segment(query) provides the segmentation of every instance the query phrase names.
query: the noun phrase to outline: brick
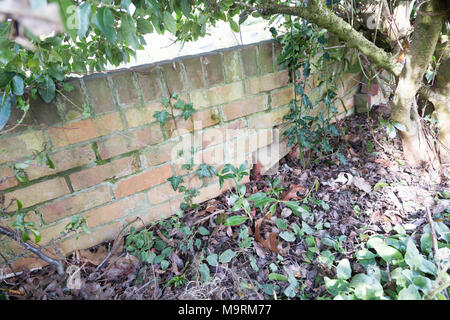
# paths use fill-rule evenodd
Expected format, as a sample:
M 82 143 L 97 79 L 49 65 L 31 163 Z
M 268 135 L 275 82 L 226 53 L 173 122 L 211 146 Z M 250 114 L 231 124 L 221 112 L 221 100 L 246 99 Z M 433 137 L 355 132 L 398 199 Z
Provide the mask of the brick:
M 243 97 L 244 93 L 243 89 L 242 82 L 235 82 L 227 85 L 216 87 L 205 90 L 191 92 L 191 100 L 196 110 L 202 108 L 213 106 L 237 100 Z
M 192 58 L 183 60 L 183 64 L 184 64 L 186 70 L 187 82 L 188 87 L 193 90 L 198 89 L 204 88 L 205 86 L 205 81 L 203 75 L 201 62 L 200 57 L 194 57 L 196 58 Z
M 115 131 L 119 131 L 123 130 L 123 125 L 119 113 L 113 113 L 98 117 L 94 119 L 88 119 L 68 124 L 62 127 L 50 128 L 49 131 L 50 138 L 55 147 L 61 147 L 66 145 L 73 144 L 95 138 L 113 133 Z
M 132 221 L 138 216 L 141 219 L 132 225 L 139 229 L 143 228 L 143 224 L 148 225 L 163 218 L 166 218 L 170 216 L 177 210 L 179 210 L 180 200 L 175 200 L 175 199 L 166 203 L 150 208 L 145 214 L 141 215 L 134 216 L 126 219 L 127 224 Z
M 32 180 L 45 176 L 50 175 L 68 170 L 74 168 L 92 163 L 96 160 L 95 154 L 93 150 L 91 145 L 87 145 L 83 146 L 77 147 L 57 152 L 49 155 L 50 158 L 55 165 L 55 169 L 52 169 L 47 166 L 31 166 L 25 169 L 25 171 L 29 179 Z
M 244 73 L 246 77 L 251 77 L 257 75 L 258 71 L 257 61 L 256 50 L 256 46 L 251 46 L 241 50 L 241 54 L 244 68 Z
M 106 77 L 95 77 L 88 79 L 84 78 L 83 80 L 85 84 L 88 95 L 90 99 L 91 105 L 96 113 L 101 113 L 113 111 L 115 110 L 114 102 L 111 89 L 107 81 Z
M 30 109 L 31 116 L 36 124 L 42 126 L 52 126 L 62 122 L 62 119 L 59 113 L 56 103 L 56 99 L 54 99 L 49 103 L 44 102 L 38 95 L 36 100 L 30 99 Z
M 211 86 L 219 84 L 224 82 L 224 78 L 221 59 L 221 55 L 219 54 L 214 54 L 212 55 L 207 55 L 203 56 L 203 62 L 205 66 L 206 71 L 206 75 L 209 86 Z
M 117 186 L 114 192 L 117 198 L 119 198 L 142 191 L 156 185 L 166 182 L 167 179 L 172 176 L 172 171 L 170 166 L 171 165 L 167 164 L 160 167 L 155 168 L 131 177 L 125 179 L 117 183 Z
M 7 167 L 3 167 L 5 168 L 0 168 L 0 190 L 5 190 L 14 187 L 18 185 L 18 181 L 15 177 L 14 173 L 11 168 Z
M 258 46 L 259 63 L 261 72 L 262 74 L 269 73 L 273 72 L 273 67 L 272 46 L 272 42 L 264 44 Z
M 158 68 L 156 67 L 145 67 L 143 68 L 137 68 L 136 71 L 137 78 L 143 95 L 144 101 L 152 101 L 160 99 L 162 96 L 161 84 L 160 84 Z
M 294 99 L 294 94 L 293 87 L 287 87 L 274 92 L 271 92 L 271 104 L 272 108 L 276 108 L 285 105 L 289 104 L 292 99 Z
M 174 143 L 168 143 L 170 144 L 158 145 L 153 147 L 143 152 L 140 156 L 141 168 L 149 168 L 172 160 L 172 154 L 173 148 L 177 145 Z
M 194 130 L 194 124 L 192 118 L 184 119 L 184 117 L 178 117 L 174 119 L 176 120 L 171 119 L 166 122 L 165 125 L 165 129 L 169 137 L 171 138 L 176 136 L 185 134 Z
M 146 147 L 163 141 L 164 139 L 159 123 L 157 123 L 147 127 L 139 129 L 109 138 L 105 140 L 98 142 L 99 151 L 100 155 L 103 160 L 125 153 Z
M 13 199 L 17 199 L 21 201 L 24 209 L 30 206 L 50 200 L 55 199 L 66 194 L 71 193 L 64 179 L 62 178 L 57 178 L 50 180 L 46 181 L 35 184 L 22 189 L 19 189 L 9 193 L 5 193 L 5 203 L 9 203 Z M 10 207 L 10 211 L 14 211 L 18 208 L 15 203 L 14 205 Z
M 119 104 L 122 106 L 133 105 L 139 102 L 139 97 L 136 86 L 135 86 L 133 78 L 133 74 L 130 72 L 122 72 L 112 75 L 112 78 L 118 97 Z
M 173 190 L 173 189 L 170 183 L 166 183 L 155 187 L 148 192 L 148 197 L 151 204 L 154 205 L 164 202 L 174 197 L 181 195 L 182 194 L 177 191 Z
M 172 62 L 174 63 L 169 63 L 162 65 L 161 65 L 163 76 L 164 81 L 171 94 L 176 93 L 178 93 L 184 90 L 183 77 L 181 70 L 181 65 L 177 62 Z
M 111 201 L 112 199 L 108 186 L 101 186 L 98 188 L 73 195 L 67 198 L 62 199 L 50 204 L 43 206 L 39 210 L 45 223 L 50 223 L 86 210 L 87 210 L 105 203 Z
M 66 255 L 74 251 L 82 249 L 89 248 L 95 245 L 103 242 L 109 240 L 113 240 L 119 233 L 122 227 L 122 225 L 119 221 L 100 228 L 94 231 L 89 234 L 85 234 L 80 235 L 78 239 L 72 238 L 68 240 L 63 242 L 60 246 L 62 250 Z
M 125 158 L 119 159 L 106 164 L 93 167 L 84 170 L 70 175 L 69 178 L 73 186 L 74 190 L 79 190 L 93 186 L 98 184 L 108 179 L 122 177 L 130 174 L 134 172 L 138 169 L 136 161 L 134 157 L 127 157 Z
M 287 71 L 281 71 L 275 73 L 267 74 L 260 77 L 249 79 L 245 81 L 245 87 L 247 95 L 257 94 L 258 93 L 271 90 L 282 87 L 287 85 L 289 80 L 289 76 Z
M 131 214 L 134 214 L 140 212 L 144 212 L 148 206 L 148 202 L 145 198 L 145 194 L 139 194 L 118 201 L 114 203 L 108 204 L 99 208 L 86 212 L 83 216 L 87 217 L 86 220 L 89 228 L 96 228 L 96 227 L 116 220 Z
M 199 196 L 198 196 L 193 199 L 193 203 L 194 203 L 198 204 L 203 202 L 214 198 L 218 196 L 224 192 L 228 190 L 229 186 L 228 183 L 224 183 L 222 187 L 222 189 L 220 186 L 218 182 L 214 183 L 202 188 L 199 190 L 200 192 Z
M 144 106 L 136 108 L 127 109 L 125 113 L 129 128 L 131 128 L 151 123 L 157 121 L 155 117 L 153 116 L 156 111 L 161 111 L 165 109 L 161 102 L 157 102 L 149 104 Z
M 217 108 L 212 108 L 214 109 L 211 109 L 199 111 L 193 114 L 192 118 L 194 126 L 194 129 L 197 130 L 208 127 L 212 126 L 219 123 L 220 119 L 220 117 Z
M 68 81 L 67 84 L 74 88 L 69 92 L 63 90 L 63 95 L 59 95 L 59 101 L 65 115 L 65 119 L 69 121 L 82 118 L 83 103 L 84 104 L 88 102 L 85 99 L 84 94 L 81 88 L 80 80 L 76 80 Z
M 11 161 L 15 161 L 21 159 L 26 156 L 31 156 L 34 150 L 39 151 L 43 151 L 46 141 L 43 131 L 27 131 L 19 136 L 10 137 L 6 137 L 0 140 L 0 164 Z
M 289 115 L 290 111 L 289 107 L 284 107 L 282 108 L 273 110 L 268 113 L 253 116 L 249 120 L 249 128 L 256 129 L 260 129 L 269 128 L 281 123 L 288 121 L 284 120 L 284 116 Z
M 225 82 L 227 83 L 234 82 L 242 80 L 242 69 L 240 57 L 238 51 L 229 51 L 224 53 L 224 60 Z
M 65 227 L 67 224 L 67 222 L 62 222 L 57 224 L 56 224 L 39 230 L 41 234 L 42 238 L 40 242 L 39 243 L 40 245 L 44 245 L 46 244 L 53 239 L 59 237 L 63 232 L 64 234 Z
M 224 121 L 232 120 L 246 116 L 253 113 L 265 110 L 267 107 L 267 95 L 260 95 L 258 96 L 249 98 L 236 102 L 225 105 L 222 107 L 223 113 Z

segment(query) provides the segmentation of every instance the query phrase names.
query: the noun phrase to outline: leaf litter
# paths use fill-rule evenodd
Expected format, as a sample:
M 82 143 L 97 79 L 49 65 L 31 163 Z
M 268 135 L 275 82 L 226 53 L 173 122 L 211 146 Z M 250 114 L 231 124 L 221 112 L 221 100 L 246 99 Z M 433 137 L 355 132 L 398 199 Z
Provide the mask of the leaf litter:
M 108 256 L 114 242 L 108 242 L 89 249 L 77 251 L 65 260 L 66 270 L 71 271 L 61 278 L 50 265 L 34 272 L 24 272 L 16 277 L 2 280 L 0 293 L 10 299 L 230 299 L 288 299 L 292 298 L 313 299 L 326 295 L 323 276 L 333 277 L 342 270 L 335 263 L 344 259 L 351 261 L 354 272 L 363 272 L 363 267 L 357 263 L 353 256 L 363 241 L 373 234 L 387 235 L 400 224 L 413 226 L 417 232 L 427 225 L 425 210 L 428 205 L 433 213 L 441 213 L 449 210 L 450 200 L 434 201 L 435 195 L 450 190 L 448 176 L 437 174 L 428 168 L 412 168 L 404 164 L 399 152 L 400 140 L 389 140 L 382 129 L 376 127 L 373 132 L 378 143 L 372 143 L 374 150 L 367 151 L 367 141 L 374 141 L 364 115 L 352 115 L 339 124 L 348 128 L 342 140 L 336 139 L 332 145 L 346 144 L 344 155 L 348 163 L 344 164 L 336 156 L 322 158 L 305 169 L 300 167 L 298 148 L 294 148 L 280 163 L 278 171 L 273 176 L 263 176 L 260 165 L 254 166 L 246 196 L 270 190 L 270 182 L 278 178 L 283 189 L 280 200 L 302 201 L 307 195 L 311 197 L 307 204 L 310 210 L 298 215 L 279 202 L 273 215 L 252 208 L 251 217 L 239 226 L 223 226 L 229 215 L 246 214 L 231 211 L 229 191 L 185 213 L 182 218 L 146 228 L 156 239 L 152 248 L 141 252 L 148 260 L 144 261 L 129 252 L 123 239 L 118 250 Z M 72 286 L 74 274 L 78 274 L 76 286 Z M 247 234 L 242 232 L 243 226 L 247 227 Z

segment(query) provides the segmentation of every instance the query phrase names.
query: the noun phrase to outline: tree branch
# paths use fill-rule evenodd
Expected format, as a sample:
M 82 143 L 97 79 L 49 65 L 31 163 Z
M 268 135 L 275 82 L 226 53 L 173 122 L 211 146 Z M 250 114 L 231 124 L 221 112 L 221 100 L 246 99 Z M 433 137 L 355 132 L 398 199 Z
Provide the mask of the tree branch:
M 237 2 L 237 4 L 245 7 L 249 10 L 258 11 L 261 15 L 284 14 L 297 16 L 328 30 L 329 32 L 333 33 L 346 42 L 348 47 L 357 48 L 371 60 L 375 64 L 396 76 L 400 75 L 403 65 L 397 62 L 395 58 L 389 53 L 378 47 L 367 39 L 349 24 L 325 6 L 323 1 L 309 1 L 308 6 L 289 6 L 274 4 L 267 4 L 263 6 L 254 7 L 242 2 Z

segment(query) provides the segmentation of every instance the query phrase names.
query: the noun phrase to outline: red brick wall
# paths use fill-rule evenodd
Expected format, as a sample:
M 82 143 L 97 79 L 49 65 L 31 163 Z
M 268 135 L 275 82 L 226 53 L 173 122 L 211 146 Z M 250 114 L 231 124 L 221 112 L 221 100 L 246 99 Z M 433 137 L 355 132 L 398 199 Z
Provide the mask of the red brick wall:
M 274 142 L 281 142 L 273 127 L 284 123 L 283 116 L 289 112 L 288 102 L 294 97 L 287 70 L 280 70 L 276 60 L 279 49 L 272 41 L 240 48 L 234 48 L 200 56 L 188 57 L 122 71 L 88 76 L 68 82 L 76 89 L 59 97 L 49 105 L 36 101 L 21 126 L 10 134 L 0 136 L 0 179 L 14 174 L 11 167 L 33 155 L 33 151 L 47 150 L 56 167 L 52 169 L 37 165 L 36 161 L 24 170 L 29 181 L 21 184 L 14 176 L 0 184 L 6 203 L 15 198 L 19 199 L 43 235 L 42 245 L 59 234 L 74 215 L 81 214 L 86 217 L 92 233 L 83 235 L 77 240 L 69 239 L 60 245 L 65 254 L 77 249 L 90 247 L 115 236 L 125 223 L 138 215 L 147 223 L 162 216 L 168 216 L 178 209 L 182 195 L 173 191 L 166 179 L 173 175 L 191 175 L 190 185 L 200 188 L 200 194 L 194 201 L 199 202 L 215 197 L 223 191 L 215 179 L 201 180 L 180 167 L 190 158 L 189 145 L 179 143 L 194 141 L 195 152 L 194 156 L 195 164 L 206 163 L 217 165 L 228 163 L 239 164 L 247 159 L 250 163 L 258 160 L 258 154 Z M 175 113 L 177 126 L 170 120 L 162 127 L 153 116 L 154 112 L 163 110 L 161 99 L 169 94 L 178 92 L 186 102 L 192 102 L 196 111 L 191 119 L 185 120 Z M 341 92 L 349 110 L 353 107 L 353 96 L 359 83 L 360 75 L 348 74 Z M 0 239 L 0 250 L 8 256 L 12 256 L 17 249 L 9 239 Z M 91 113 L 90 118 L 82 119 L 82 104 L 87 104 Z M 278 156 L 273 152 L 271 162 L 277 161 L 286 151 L 285 144 Z M 185 150 L 181 158 L 177 157 L 179 149 Z M 12 220 L 5 220 L 2 224 L 9 224 Z M 31 260 L 21 260 L 29 265 Z

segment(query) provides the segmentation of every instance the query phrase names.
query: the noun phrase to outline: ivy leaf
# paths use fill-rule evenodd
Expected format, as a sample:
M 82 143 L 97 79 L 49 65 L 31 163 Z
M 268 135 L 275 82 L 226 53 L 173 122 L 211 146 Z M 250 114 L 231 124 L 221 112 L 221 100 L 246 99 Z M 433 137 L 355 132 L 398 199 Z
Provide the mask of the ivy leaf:
M 24 82 L 22 77 L 18 75 L 15 75 L 12 79 L 11 86 L 12 88 L 12 92 L 16 95 L 20 96 L 23 95 L 24 91 Z
M 52 101 L 55 96 L 55 92 L 56 88 L 53 80 L 47 75 L 46 77 L 45 75 L 43 82 L 40 83 L 38 88 L 38 92 L 40 96 L 44 102 L 49 103 Z
M 120 28 L 119 27 L 119 32 L 121 36 L 133 49 L 137 49 L 139 46 L 139 42 L 136 36 L 136 28 L 134 24 L 134 22 L 130 16 L 125 14 L 126 15 L 122 16 Z
M 174 19 L 172 15 L 167 11 L 165 11 L 163 17 L 164 25 L 167 30 L 173 34 L 177 33 L 176 32 L 176 24 Z
M 336 268 L 337 275 L 338 279 L 346 280 L 350 278 L 351 276 L 351 272 L 352 272 L 349 260 L 347 259 L 342 259 L 338 264 Z
M 153 31 L 153 27 L 150 21 L 142 18 L 136 20 L 137 31 L 140 33 L 145 34 L 152 33 Z
M 201 263 L 198 269 L 201 276 L 204 281 L 206 282 L 210 281 L 211 277 L 210 276 L 210 271 L 208 266 L 204 263 Z
M 79 22 L 78 36 L 81 38 L 84 38 L 89 27 L 91 18 L 91 4 L 87 2 L 83 2 L 77 9 L 78 16 Z
M 296 239 L 294 234 L 293 233 L 288 231 L 283 231 L 285 232 L 281 232 L 280 235 L 281 238 L 288 242 L 292 242 Z
M 209 165 L 207 164 L 201 164 L 196 172 L 199 178 L 208 177 L 212 177 L 212 175 L 209 169 Z
M 201 226 L 198 230 L 201 235 L 206 236 L 210 234 L 209 229 L 208 231 L 205 227 Z
M 1 131 L 8 121 L 11 113 L 11 98 L 9 94 L 4 93 L 6 94 L 6 99 L 3 95 L 2 102 L 4 98 L 4 102 L 3 105 L 0 105 L 0 129 Z
M 167 179 L 167 180 L 171 182 L 172 189 L 176 191 L 178 188 L 179 184 L 184 182 L 182 177 L 180 176 L 173 176 Z
M 420 294 L 413 284 L 412 284 L 406 288 L 402 289 L 399 293 L 398 298 L 398 300 L 421 300 L 421 298 Z
M 206 261 L 209 262 L 207 263 L 213 267 L 217 266 L 218 264 L 218 255 L 214 253 L 209 255 L 206 257 Z
M 228 249 L 222 253 L 219 257 L 219 262 L 222 263 L 229 263 L 236 255 L 236 253 L 230 249 Z
M 159 123 L 163 125 L 166 123 L 167 119 L 167 118 L 169 114 L 166 110 L 161 110 L 163 111 L 155 111 L 153 116 L 154 116 Z
M 114 19 L 110 9 L 106 7 L 102 7 L 97 10 L 97 13 L 95 17 L 95 24 L 101 32 L 107 39 L 111 44 L 115 44 L 116 40 L 116 30 L 114 24 Z

